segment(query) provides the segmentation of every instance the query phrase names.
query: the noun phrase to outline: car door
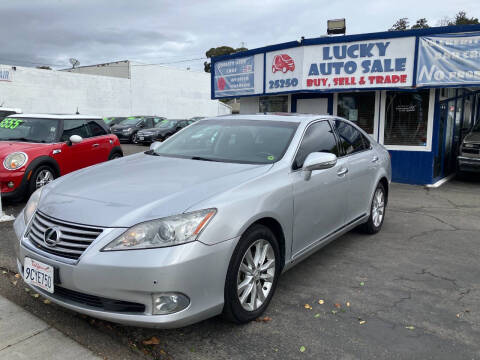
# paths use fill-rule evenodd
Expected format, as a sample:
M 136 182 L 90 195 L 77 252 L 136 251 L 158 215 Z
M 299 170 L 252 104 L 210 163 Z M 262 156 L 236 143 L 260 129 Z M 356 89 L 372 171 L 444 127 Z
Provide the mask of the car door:
M 93 142 L 92 145 L 92 160 L 94 164 L 108 160 L 109 155 L 112 148 L 112 140 L 108 137 L 105 129 L 96 122 L 98 121 L 91 119 L 93 120 L 89 120 L 87 124 L 90 137 L 89 139 Z
M 72 162 L 71 171 L 83 168 L 94 164 L 98 162 L 97 159 L 100 158 L 100 154 L 101 150 L 96 138 L 92 138 L 86 119 L 72 119 L 70 120 L 64 120 L 63 132 L 62 134 L 61 141 L 67 142 L 72 135 L 77 135 L 81 136 L 83 140 L 79 143 L 68 146 L 64 149 Z
M 310 246 L 343 227 L 345 222 L 345 211 L 347 203 L 347 179 L 344 169 L 345 159 L 339 158 L 335 166 L 329 169 L 313 171 L 309 180 L 305 180 L 304 174 L 302 170 L 303 162 L 311 152 L 329 152 L 338 156 L 338 145 L 329 121 L 323 120 L 309 125 L 304 134 L 293 163 L 291 176 L 293 187 L 294 209 L 294 221 L 292 254 L 298 254 Z
M 368 213 L 370 205 L 372 193 L 375 186 L 374 182 L 379 165 L 379 161 L 378 157 L 370 145 L 370 141 L 356 128 L 343 120 L 338 119 L 334 121 L 334 128 L 339 138 L 340 146 L 343 151 L 348 171 L 348 203 L 346 215 L 346 223 L 354 221 Z

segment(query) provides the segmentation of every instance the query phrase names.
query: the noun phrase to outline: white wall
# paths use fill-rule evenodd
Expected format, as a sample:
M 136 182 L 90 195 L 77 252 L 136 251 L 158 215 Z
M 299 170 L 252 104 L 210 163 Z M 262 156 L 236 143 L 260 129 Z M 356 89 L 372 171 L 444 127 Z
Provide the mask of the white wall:
M 59 71 L 20 67 L 16 66 L 16 71 L 12 71 L 12 82 L 0 82 L 0 102 L 5 107 L 19 108 L 25 113 L 76 113 L 77 107 L 80 113 L 104 116 L 111 115 L 131 115 L 131 110 L 129 83 L 129 79 L 90 75 L 85 75 Z
M 72 69 L 61 70 L 68 72 L 84 74 L 99 75 L 126 78 L 130 77 L 129 69 L 130 71 L 130 63 L 127 59 L 127 61 L 121 61 L 103 64 L 94 65 L 88 66 L 82 66 Z
M 240 99 L 240 114 L 255 114 L 259 112 L 259 97 L 245 97 Z
M 16 71 L 12 71 L 11 81 L 0 81 L 0 102 L 4 107 L 19 108 L 25 113 L 75 113 L 78 107 L 79 113 L 103 116 L 155 115 L 173 118 L 187 118 L 195 116 L 213 116 L 230 113 L 230 108 L 225 106 L 218 101 L 210 99 L 210 74 L 169 68 L 160 66 L 139 66 L 131 65 L 131 79 L 73 73 L 61 71 L 36 69 L 32 68 L 16 67 Z
M 140 65 L 132 64 L 130 70 L 133 114 L 153 114 L 170 118 L 187 118 L 195 116 L 214 116 L 218 115 L 219 107 L 219 101 L 210 99 L 211 78 L 209 73 L 183 70 L 155 65 Z

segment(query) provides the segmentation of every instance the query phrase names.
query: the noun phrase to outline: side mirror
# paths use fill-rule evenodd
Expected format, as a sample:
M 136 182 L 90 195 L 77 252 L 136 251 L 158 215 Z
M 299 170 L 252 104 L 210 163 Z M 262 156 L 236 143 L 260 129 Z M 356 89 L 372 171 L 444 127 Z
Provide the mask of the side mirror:
M 335 154 L 323 152 L 313 152 L 308 155 L 304 162 L 303 169 L 305 176 L 305 180 L 309 180 L 311 176 L 312 171 L 317 170 L 329 169 L 336 165 L 337 161 L 337 157 Z
M 157 141 L 153 142 L 150 146 L 150 150 L 154 151 L 160 147 L 162 143 Z
M 68 145 L 77 144 L 83 141 L 83 138 L 81 136 L 77 135 L 72 135 L 71 137 L 70 135 L 69 141 L 67 143 Z

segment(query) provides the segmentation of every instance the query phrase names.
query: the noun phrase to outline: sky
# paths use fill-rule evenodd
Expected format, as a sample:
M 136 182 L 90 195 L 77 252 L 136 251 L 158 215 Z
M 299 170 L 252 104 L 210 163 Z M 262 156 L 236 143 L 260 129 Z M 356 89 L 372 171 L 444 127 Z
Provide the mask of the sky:
M 96 0 L 0 0 L 0 64 L 23 66 L 33 66 L 46 65 L 56 69 L 69 68 L 69 58 L 79 59 L 81 66 L 126 59 L 149 64 L 160 64 L 202 71 L 205 53 L 209 48 L 224 45 L 239 47 L 243 45 L 249 49 L 288 41 L 322 36 L 326 34 L 327 19 L 346 18 L 347 34 L 353 34 L 388 30 L 397 19 L 407 16 L 412 24 L 419 18 L 426 17 L 430 26 L 436 26 L 442 18 L 452 17 L 460 10 L 466 11 L 468 16 L 480 18 L 480 0 L 403 0 L 399 1 L 383 0 L 342 1 L 318 0 Z

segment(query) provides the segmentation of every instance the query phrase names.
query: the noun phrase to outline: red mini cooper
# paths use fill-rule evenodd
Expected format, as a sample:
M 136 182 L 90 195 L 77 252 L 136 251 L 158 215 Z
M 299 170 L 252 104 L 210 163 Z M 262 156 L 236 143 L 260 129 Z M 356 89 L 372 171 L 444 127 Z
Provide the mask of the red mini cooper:
M 1 197 L 6 198 L 22 198 L 58 177 L 79 169 L 102 162 L 123 156 L 118 138 L 111 133 L 100 117 L 73 115 L 57 115 L 13 114 L 0 121 L 0 158 L 4 164 L 0 168 Z
M 278 71 L 283 71 L 281 72 L 285 73 L 288 71 L 292 71 L 292 73 L 295 69 L 295 65 L 294 61 L 289 55 L 285 54 L 275 55 L 272 66 L 272 73 L 274 73 Z

